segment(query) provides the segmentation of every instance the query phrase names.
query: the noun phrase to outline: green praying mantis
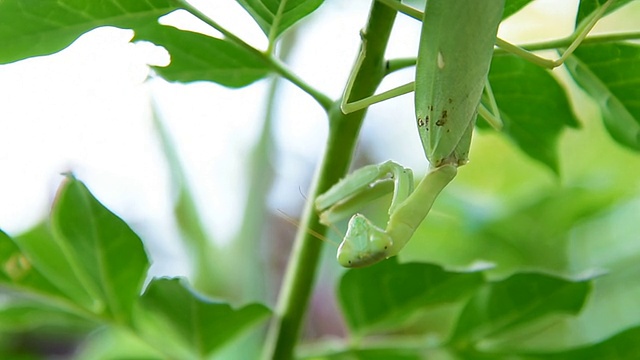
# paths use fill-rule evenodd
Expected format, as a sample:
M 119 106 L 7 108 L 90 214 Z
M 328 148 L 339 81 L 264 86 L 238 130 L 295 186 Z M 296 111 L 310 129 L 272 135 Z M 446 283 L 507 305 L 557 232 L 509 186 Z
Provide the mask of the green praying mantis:
M 467 163 L 473 130 L 478 113 L 495 127 L 501 127 L 500 114 L 487 79 L 495 45 L 535 63 L 550 69 L 560 65 L 582 41 L 614 0 L 609 0 L 578 27 L 573 37 L 574 41 L 557 61 L 545 59 L 498 38 L 497 33 L 506 0 L 427 0 L 424 14 L 396 0 L 378 0 L 402 13 L 423 21 L 416 67 L 416 81 L 371 97 L 347 103 L 355 75 L 366 54 L 361 50 L 343 95 L 341 107 L 345 114 L 366 108 L 370 105 L 415 90 L 415 111 L 418 130 L 426 157 L 430 165 L 427 175 L 414 187 L 412 170 L 390 161 L 377 165 L 369 165 L 357 170 L 341 180 L 314 200 L 322 224 L 329 225 L 352 215 L 345 236 L 338 249 L 337 260 L 343 267 L 362 267 L 371 265 L 398 254 L 409 241 L 416 229 L 428 214 L 438 195 L 456 176 L 458 167 Z M 384 230 L 356 211 L 364 204 L 391 192 L 393 197 L 388 211 L 389 217 Z M 366 34 L 361 34 L 362 41 L 366 41 Z

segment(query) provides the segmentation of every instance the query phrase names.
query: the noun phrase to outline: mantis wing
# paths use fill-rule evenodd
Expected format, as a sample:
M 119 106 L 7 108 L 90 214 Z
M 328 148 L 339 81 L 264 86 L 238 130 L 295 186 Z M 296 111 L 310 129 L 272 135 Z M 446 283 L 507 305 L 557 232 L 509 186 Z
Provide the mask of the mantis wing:
M 492 57 L 498 26 L 501 20 L 505 0 L 428 0 L 425 9 L 416 71 L 415 100 L 417 124 L 426 157 L 434 168 L 445 164 L 464 165 L 468 159 L 468 151 L 475 122 L 477 109 L 483 90 Z

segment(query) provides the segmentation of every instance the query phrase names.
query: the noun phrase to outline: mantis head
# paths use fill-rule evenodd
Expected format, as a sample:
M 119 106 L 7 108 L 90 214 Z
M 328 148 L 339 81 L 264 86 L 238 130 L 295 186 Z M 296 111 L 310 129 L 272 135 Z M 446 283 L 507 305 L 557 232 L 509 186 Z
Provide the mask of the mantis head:
M 360 214 L 355 214 L 349 221 L 347 232 L 337 252 L 337 259 L 340 264 L 345 267 L 362 267 L 374 264 L 386 258 L 389 250 L 393 243 L 392 239 L 381 229 L 372 224 L 367 218 Z

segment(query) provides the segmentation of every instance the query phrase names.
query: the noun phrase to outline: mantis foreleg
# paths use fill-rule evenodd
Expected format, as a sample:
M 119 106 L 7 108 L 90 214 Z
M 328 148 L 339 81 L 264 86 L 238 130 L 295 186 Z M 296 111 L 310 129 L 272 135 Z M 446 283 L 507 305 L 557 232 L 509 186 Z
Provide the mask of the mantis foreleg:
M 405 246 L 421 222 L 425 218 L 442 189 L 455 177 L 457 167 L 449 165 L 432 170 L 425 176 L 414 190 L 411 170 L 389 161 L 382 164 L 363 167 L 338 183 L 327 192 L 316 199 L 316 208 L 322 211 L 320 215 L 321 222 L 336 221 L 352 215 L 354 207 L 363 205 L 358 196 L 381 184 L 388 192 L 393 191 L 393 196 L 389 210 L 389 219 L 384 229 L 375 225 L 361 214 L 356 214 L 351 217 L 346 235 L 339 247 L 337 255 L 338 262 L 344 267 L 361 267 L 370 265 L 389 257 L 394 256 Z M 387 185 L 393 183 L 393 189 Z

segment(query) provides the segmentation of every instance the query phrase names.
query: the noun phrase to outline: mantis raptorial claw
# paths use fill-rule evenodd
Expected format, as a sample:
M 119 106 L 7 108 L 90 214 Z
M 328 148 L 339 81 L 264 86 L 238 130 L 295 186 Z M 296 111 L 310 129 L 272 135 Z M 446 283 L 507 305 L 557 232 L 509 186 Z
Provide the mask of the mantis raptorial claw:
M 322 211 L 320 215 L 321 221 L 328 219 L 338 220 L 348 216 L 354 212 L 344 211 L 346 203 L 348 209 L 362 205 L 360 195 L 370 191 L 371 185 L 388 178 L 389 174 L 394 174 L 392 187 L 384 187 L 386 191 L 377 196 L 393 191 L 394 195 L 389 209 L 389 219 L 384 230 L 377 226 L 361 214 L 354 214 L 350 220 L 347 232 L 338 250 L 337 257 L 340 264 L 346 267 L 361 267 L 371 265 L 389 257 L 394 256 L 404 247 L 427 214 L 442 189 L 455 177 L 457 167 L 449 165 L 431 170 L 413 190 L 413 179 L 409 170 L 396 163 L 389 161 L 379 165 L 371 165 L 360 169 L 341 181 L 316 200 L 316 207 Z

